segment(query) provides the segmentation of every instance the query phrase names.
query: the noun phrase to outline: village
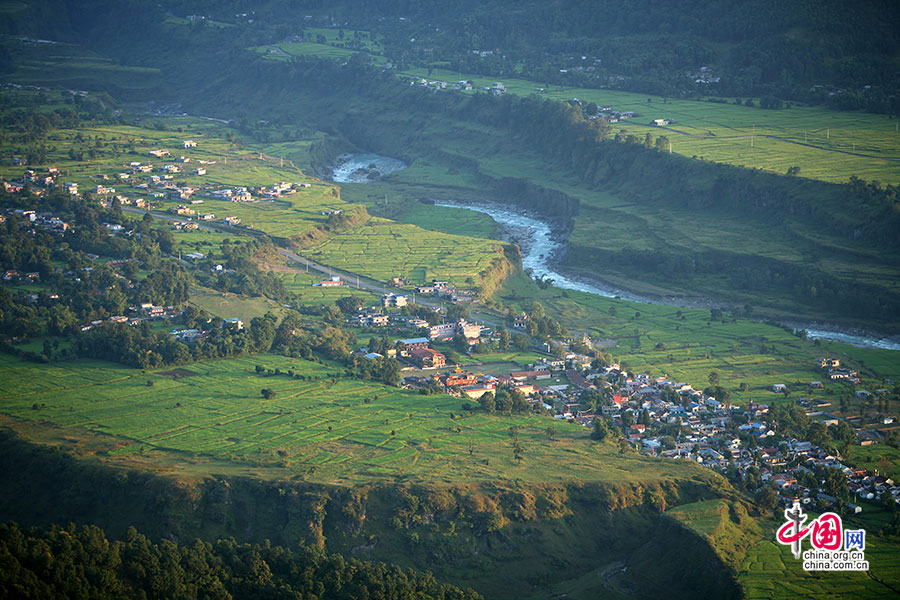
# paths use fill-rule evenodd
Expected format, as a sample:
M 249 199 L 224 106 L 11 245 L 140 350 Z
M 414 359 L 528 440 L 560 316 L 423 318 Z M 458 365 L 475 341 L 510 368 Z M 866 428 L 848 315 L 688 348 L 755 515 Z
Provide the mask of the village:
M 416 329 L 422 336 L 395 340 L 394 345 L 378 352 L 365 346 L 358 354 L 366 359 L 393 358 L 405 363 L 401 385 L 408 389 L 432 392 L 437 391 L 478 403 L 483 410 L 502 412 L 539 412 L 583 427 L 620 432 L 620 442 L 645 455 L 670 459 L 691 460 L 748 485 L 777 491 L 777 501 L 788 506 L 797 498 L 802 504 L 822 508 L 839 505 L 852 512 L 862 512 L 864 503 L 900 503 L 900 487 L 888 476 L 847 465 L 840 453 L 828 448 L 838 445 L 864 447 L 896 440 L 897 430 L 893 416 L 837 415 L 830 401 L 813 397 L 829 382 L 843 381 L 859 383 L 858 373 L 835 358 L 822 358 L 817 365 L 824 381 L 808 381 L 809 396 L 797 398 L 793 408 L 817 435 L 808 439 L 791 434 L 775 407 L 788 390 L 784 383 L 771 384 L 772 404 L 753 402 L 743 408 L 669 377 L 629 372 L 616 363 L 609 364 L 582 353 L 569 351 L 566 342 L 554 340 L 528 348 L 547 355 L 517 370 L 487 375 L 490 365 L 479 364 L 472 370 L 451 363 L 437 346 L 464 339 L 470 349 L 480 343 L 497 343 L 499 332 L 464 319 L 446 320 L 432 325 L 423 319 L 399 314 L 387 315 L 374 306 L 348 319 L 348 324 L 376 329 L 392 326 L 398 331 Z M 860 402 L 885 397 L 891 392 L 885 388 L 870 391 L 857 389 L 852 394 Z M 520 328 L 528 315 L 512 315 L 509 325 Z M 839 473 L 839 486 L 822 474 Z M 384 306 L 394 306 L 390 293 L 383 298 Z M 475 360 L 478 355 L 469 353 L 465 358 Z M 841 399 L 841 414 L 848 409 Z M 475 406 L 464 404 L 463 409 L 475 410 Z
M 161 159 L 167 163 L 160 166 L 141 161 L 134 161 L 120 165 L 122 171 L 114 175 L 99 172 L 90 178 L 97 183 L 86 190 L 75 181 L 63 181 L 68 175 L 56 167 L 48 167 L 40 172 L 30 169 L 24 170 L 21 180 L 0 182 L 6 191 L 15 193 L 24 192 L 38 196 L 60 187 L 73 196 L 89 191 L 105 207 L 116 205 L 144 210 L 165 209 L 172 215 L 186 217 L 172 223 L 174 230 L 197 230 L 201 221 L 215 221 L 223 226 L 253 229 L 248 225 L 242 225 L 240 218 L 232 215 L 217 217 L 214 213 L 203 210 L 204 198 L 231 202 L 235 204 L 272 201 L 311 187 L 309 182 L 281 182 L 268 186 L 221 186 L 196 184 L 188 185 L 184 180 L 191 177 L 205 176 L 218 161 L 197 159 L 181 154 L 174 157 L 169 149 L 157 148 L 147 152 L 150 159 Z M 199 147 L 195 140 L 182 140 L 181 149 L 188 151 Z M 177 206 L 165 206 L 164 201 L 179 202 Z M 24 165 L 24 160 L 13 158 L 13 164 Z

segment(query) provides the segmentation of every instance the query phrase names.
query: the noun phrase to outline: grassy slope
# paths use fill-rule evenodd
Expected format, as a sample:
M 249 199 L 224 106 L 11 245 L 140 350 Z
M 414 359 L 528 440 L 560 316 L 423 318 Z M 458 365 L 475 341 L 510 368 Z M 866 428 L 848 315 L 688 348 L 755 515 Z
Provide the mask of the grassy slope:
M 846 519 L 846 527 L 867 527 L 866 546 L 866 557 L 870 564 L 869 573 L 808 573 L 803 570 L 800 561 L 795 561 L 788 548 L 776 543 L 774 531 L 782 523 L 771 519 L 751 519 L 741 505 L 727 500 L 717 499 L 683 505 L 666 512 L 667 516 L 674 518 L 693 531 L 707 539 L 716 552 L 734 571 L 748 599 L 780 597 L 809 598 L 820 598 L 826 595 L 837 597 L 894 598 L 898 581 L 898 544 L 876 535 L 879 528 L 874 528 L 867 522 L 855 522 L 857 518 Z

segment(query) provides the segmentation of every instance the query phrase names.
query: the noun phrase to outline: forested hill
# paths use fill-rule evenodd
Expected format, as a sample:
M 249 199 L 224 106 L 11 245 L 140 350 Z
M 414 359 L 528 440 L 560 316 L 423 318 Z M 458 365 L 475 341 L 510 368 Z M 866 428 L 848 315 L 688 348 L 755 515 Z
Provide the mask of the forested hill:
M 204 0 L 170 0 L 159 3 L 122 1 L 111 7 L 98 0 L 57 0 L 33 4 L 17 26 L 6 24 L 7 29 L 49 28 L 75 42 L 89 35 L 94 45 L 113 43 L 109 32 L 137 22 L 161 22 L 149 16 L 194 17 L 197 32 L 213 23 L 242 26 L 230 32 L 246 46 L 289 39 L 314 40 L 317 28 L 346 27 L 346 48 L 372 38 L 379 53 L 401 67 L 441 65 L 460 72 L 503 77 L 518 75 L 550 85 L 609 87 L 670 97 L 706 95 L 768 97 L 773 108 L 781 99 L 823 104 L 842 109 L 863 109 L 892 114 L 900 113 L 900 61 L 895 50 L 900 46 L 900 3 L 865 0 L 849 4 L 833 0 L 789 2 L 770 0 L 691 2 L 664 0 L 623 3 L 606 0 L 537 1 L 497 0 L 487 3 L 476 0 L 333 0 L 234 0 L 219 2 Z M 358 39 L 349 31 L 367 32 Z M 141 62 L 136 54 L 125 60 Z M 160 53 L 173 47 L 160 45 Z M 152 36 L 152 27 L 141 31 Z
M 328 598 L 337 600 L 378 598 L 436 600 L 478 600 L 482 596 L 472 591 L 438 583 L 430 573 L 422 574 L 400 568 L 329 555 L 320 549 L 306 546 L 290 549 L 278 546 L 239 544 L 232 539 L 181 545 L 165 540 L 157 545 L 130 527 L 123 541 L 108 540 L 101 529 L 95 526 L 24 530 L 14 523 L 0 525 L 0 596 L 9 600 L 24 598 L 87 598 L 200 599 L 261 598 L 307 600 Z
M 374 0 L 362 11 L 355 2 L 338 3 L 344 10 L 329 8 L 338 19 L 384 31 L 393 57 L 400 55 L 412 61 L 431 55 L 431 60 L 446 60 L 462 71 L 482 70 L 508 76 L 518 69 L 536 79 L 567 85 L 608 84 L 612 78 L 620 88 L 662 95 L 678 95 L 699 90 L 735 95 L 774 95 L 784 98 L 809 97 L 811 86 L 819 84 L 852 90 L 868 85 L 896 86 L 898 33 L 895 23 L 900 22 L 898 3 L 867 0 L 850 5 L 832 0 L 820 2 L 779 2 L 772 0 L 689 2 L 678 0 L 615 2 L 608 0 L 577 0 L 552 2 L 503 0 L 486 3 L 466 0 L 447 2 L 436 0 L 393 2 Z M 708 66 L 721 80 L 716 85 L 696 84 L 686 74 Z M 371 14 L 397 16 L 394 21 L 372 22 Z

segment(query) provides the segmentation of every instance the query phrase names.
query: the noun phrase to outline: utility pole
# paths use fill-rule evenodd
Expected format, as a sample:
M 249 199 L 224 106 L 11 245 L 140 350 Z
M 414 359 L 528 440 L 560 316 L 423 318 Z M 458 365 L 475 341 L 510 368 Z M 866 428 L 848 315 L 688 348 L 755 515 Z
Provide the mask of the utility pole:
M 752 127 L 753 127 L 752 131 L 751 140 L 751 147 L 754 147 L 755 135 L 755 124 L 753 124 Z

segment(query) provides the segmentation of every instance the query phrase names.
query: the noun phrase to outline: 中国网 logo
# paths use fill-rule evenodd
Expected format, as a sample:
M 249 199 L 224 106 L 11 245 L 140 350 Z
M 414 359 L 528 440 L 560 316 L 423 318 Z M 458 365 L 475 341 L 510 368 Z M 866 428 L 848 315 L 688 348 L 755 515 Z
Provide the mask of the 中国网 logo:
M 796 499 L 791 507 L 784 510 L 786 521 L 777 531 L 776 538 L 780 544 L 789 546 L 796 559 L 803 559 L 803 569 L 807 571 L 867 571 L 869 567 L 864 555 L 865 547 L 865 530 L 844 529 L 841 517 L 833 512 L 824 513 L 810 523 L 806 524 L 808 516 L 803 511 Z M 812 547 L 802 552 L 802 541 L 808 537 Z

